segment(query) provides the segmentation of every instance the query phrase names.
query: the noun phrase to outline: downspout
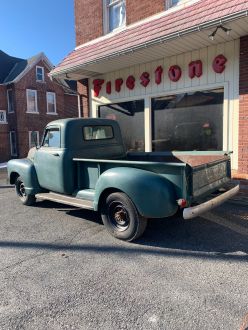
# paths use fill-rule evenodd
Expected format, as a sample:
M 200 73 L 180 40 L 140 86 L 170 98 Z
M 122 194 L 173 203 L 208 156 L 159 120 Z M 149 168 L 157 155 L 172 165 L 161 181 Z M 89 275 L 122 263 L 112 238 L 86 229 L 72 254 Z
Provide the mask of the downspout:
M 82 114 L 81 103 L 81 98 L 79 93 L 77 94 L 78 104 L 78 117 L 81 118 L 82 118 Z

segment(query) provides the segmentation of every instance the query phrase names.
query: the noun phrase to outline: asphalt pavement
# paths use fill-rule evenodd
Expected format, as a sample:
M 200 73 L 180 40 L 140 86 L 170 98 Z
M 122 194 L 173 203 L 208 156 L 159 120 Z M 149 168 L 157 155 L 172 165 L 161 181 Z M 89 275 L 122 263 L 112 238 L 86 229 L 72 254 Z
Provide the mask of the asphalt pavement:
M 159 329 L 178 330 L 187 329 L 196 330 L 211 329 L 239 330 L 248 312 L 248 239 L 248 206 L 244 204 L 227 203 L 213 212 L 191 220 L 184 221 L 179 217 L 150 221 L 144 236 L 135 243 L 128 243 L 117 240 L 108 235 L 97 213 L 70 208 L 63 205 L 50 202 L 38 202 L 34 207 L 25 207 L 18 201 L 13 188 L 1 186 L 0 191 L 0 329 L 81 329 L 85 330 L 92 329 Z

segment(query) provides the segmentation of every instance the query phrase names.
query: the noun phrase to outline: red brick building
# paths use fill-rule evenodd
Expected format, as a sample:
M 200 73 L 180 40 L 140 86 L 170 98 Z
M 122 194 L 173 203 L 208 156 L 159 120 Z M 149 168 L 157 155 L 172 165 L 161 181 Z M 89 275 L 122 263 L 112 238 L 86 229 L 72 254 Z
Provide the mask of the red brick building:
M 97 0 L 93 2 L 88 0 L 75 0 L 75 21 L 77 46 L 50 74 L 55 78 L 67 78 L 77 80 L 85 116 L 114 118 L 120 123 L 128 150 L 149 151 L 172 150 L 205 150 L 216 151 L 223 150 L 232 151 L 232 167 L 234 175 L 243 178 L 248 178 L 248 17 L 248 2 L 244 0 L 151 0 Z
M 60 118 L 78 116 L 77 94 L 69 86 L 65 81 L 61 80 L 50 81 L 48 74 L 53 67 L 47 57 L 42 53 L 27 60 L 13 57 L 8 55 L 0 50 L 0 163 L 16 157 L 25 157 L 30 147 L 35 144 L 31 137 L 31 131 L 35 131 L 38 141 L 41 141 L 43 129 L 48 122 Z

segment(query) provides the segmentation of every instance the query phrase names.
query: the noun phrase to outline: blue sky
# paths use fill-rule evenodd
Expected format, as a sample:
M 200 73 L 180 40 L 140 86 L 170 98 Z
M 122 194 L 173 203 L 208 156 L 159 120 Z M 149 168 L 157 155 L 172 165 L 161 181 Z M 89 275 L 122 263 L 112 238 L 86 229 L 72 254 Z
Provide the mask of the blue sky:
M 59 63 L 68 53 L 74 49 L 75 45 L 74 16 L 74 0 L 0 0 L 0 49 L 12 56 L 23 58 L 28 58 L 40 52 L 44 52 L 51 62 L 55 65 Z

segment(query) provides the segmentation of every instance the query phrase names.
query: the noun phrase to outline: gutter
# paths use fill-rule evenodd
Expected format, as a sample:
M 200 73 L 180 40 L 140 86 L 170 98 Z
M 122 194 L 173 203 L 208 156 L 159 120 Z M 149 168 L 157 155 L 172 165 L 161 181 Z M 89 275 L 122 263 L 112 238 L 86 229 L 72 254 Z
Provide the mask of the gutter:
M 124 55 L 156 45 L 162 43 L 176 39 L 187 35 L 214 27 L 218 26 L 216 25 L 226 24 L 238 19 L 248 17 L 248 9 L 240 12 L 230 14 L 222 18 L 215 19 L 205 23 L 187 29 L 172 33 L 172 34 L 149 41 L 144 44 L 142 44 L 120 51 L 113 52 L 111 55 L 102 56 L 94 60 L 86 62 L 87 63 L 77 65 L 57 71 L 53 72 L 53 69 L 49 74 L 50 77 L 55 77 L 64 73 L 68 73 L 76 71 L 78 69 L 83 69 L 89 65 L 98 63 L 104 60 L 108 60 L 121 55 Z

